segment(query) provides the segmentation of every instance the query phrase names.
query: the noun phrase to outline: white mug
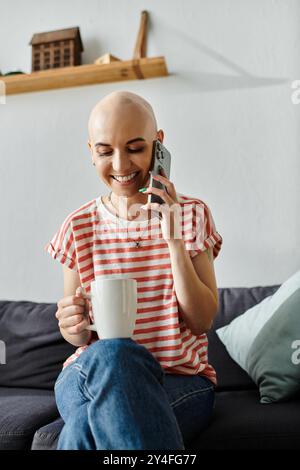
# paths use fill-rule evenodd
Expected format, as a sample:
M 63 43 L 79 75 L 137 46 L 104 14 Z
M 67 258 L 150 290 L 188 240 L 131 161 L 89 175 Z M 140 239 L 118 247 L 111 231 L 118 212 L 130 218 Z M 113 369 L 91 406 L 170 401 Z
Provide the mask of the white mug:
M 137 313 L 137 280 L 126 278 L 110 279 L 98 279 L 91 282 L 91 296 L 92 311 L 95 323 L 88 326 L 87 329 L 96 331 L 100 339 L 111 338 L 130 338 L 133 334 Z

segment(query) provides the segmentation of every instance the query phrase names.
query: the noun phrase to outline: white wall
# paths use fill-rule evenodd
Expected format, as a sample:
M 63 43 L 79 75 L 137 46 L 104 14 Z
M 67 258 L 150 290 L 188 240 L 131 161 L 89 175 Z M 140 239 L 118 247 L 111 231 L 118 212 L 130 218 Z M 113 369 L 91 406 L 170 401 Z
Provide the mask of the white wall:
M 300 78 L 300 2 L 296 0 L 163 0 L 142 1 L 134 0 L 56 0 L 38 1 L 0 0 L 0 71 L 4 72 L 19 69 L 30 73 L 32 48 L 28 45 L 33 33 L 76 26 L 80 27 L 84 48 L 83 63 L 90 63 L 107 51 L 124 60 L 131 58 L 138 29 L 141 9 L 149 10 L 148 57 L 164 55 L 171 75 L 166 78 L 89 86 L 8 96 L 5 104 L 0 105 L 0 191 L 1 219 L 0 242 L 0 299 L 56 302 L 62 295 L 62 266 L 42 249 L 67 214 L 94 197 L 107 192 L 107 187 L 97 179 L 87 146 L 87 120 L 94 103 L 113 90 L 129 90 L 140 94 L 152 103 L 159 125 L 165 132 L 165 144 L 173 155 L 171 179 L 178 191 L 201 198 L 209 205 L 219 231 L 223 237 L 223 248 L 215 262 L 215 270 L 219 287 L 279 284 L 299 268 L 300 252 L 298 240 L 300 231 L 299 208 L 300 106 L 291 103 L 291 82 Z

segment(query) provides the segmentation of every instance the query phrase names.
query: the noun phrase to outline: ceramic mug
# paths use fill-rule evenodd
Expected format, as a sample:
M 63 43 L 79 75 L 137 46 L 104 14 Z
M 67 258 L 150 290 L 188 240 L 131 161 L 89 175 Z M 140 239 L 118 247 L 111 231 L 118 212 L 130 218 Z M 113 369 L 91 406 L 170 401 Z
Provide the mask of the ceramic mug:
M 91 282 L 91 291 L 90 295 L 94 324 L 89 325 L 86 329 L 96 331 L 100 339 L 111 338 L 130 338 L 133 334 L 137 313 L 137 283 L 136 279 L 122 278 L 116 279 L 97 279 Z

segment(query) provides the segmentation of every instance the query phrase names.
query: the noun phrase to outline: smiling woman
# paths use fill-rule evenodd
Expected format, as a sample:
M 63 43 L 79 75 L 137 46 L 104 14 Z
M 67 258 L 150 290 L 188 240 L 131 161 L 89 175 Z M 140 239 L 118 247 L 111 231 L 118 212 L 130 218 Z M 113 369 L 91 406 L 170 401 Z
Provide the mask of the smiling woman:
M 175 185 L 163 172 L 155 177 L 165 189 L 149 186 L 143 193 L 138 190 L 147 187 L 152 156 L 153 141 L 165 139 L 163 130 L 158 130 L 151 106 L 142 98 L 130 92 L 115 92 L 103 99 L 93 108 L 89 121 L 89 135 L 88 146 L 98 177 L 110 189 L 110 197 L 97 196 L 69 214 L 46 247 L 51 256 L 64 265 L 65 296 L 58 303 L 57 317 L 61 325 L 61 332 L 65 339 L 78 347 L 73 355 L 66 359 L 55 386 L 56 403 L 65 425 L 59 437 L 57 449 L 143 449 L 184 449 L 185 441 L 190 440 L 207 426 L 212 416 L 216 378 L 215 370 L 208 362 L 206 333 L 215 314 L 217 293 L 213 268 L 213 260 L 220 250 L 222 238 L 217 231 L 208 206 L 199 199 L 177 193 Z M 89 321 L 93 320 L 92 307 L 84 302 L 90 296 L 91 281 L 105 278 L 116 279 L 125 277 L 135 279 L 137 283 L 137 316 L 132 338 L 115 338 L 103 340 L 86 328 Z M 159 217 L 144 219 L 129 218 L 131 207 L 145 205 L 149 193 L 158 194 L 165 203 L 158 205 Z M 178 215 L 181 239 L 175 238 L 175 224 Z M 176 208 L 169 219 L 168 210 Z M 204 252 L 211 250 L 211 260 Z

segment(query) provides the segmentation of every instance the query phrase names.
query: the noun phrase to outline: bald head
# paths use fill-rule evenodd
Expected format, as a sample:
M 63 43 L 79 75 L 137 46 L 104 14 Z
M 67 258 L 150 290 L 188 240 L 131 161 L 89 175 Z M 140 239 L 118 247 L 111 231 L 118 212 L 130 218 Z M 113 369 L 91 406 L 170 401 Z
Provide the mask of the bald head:
M 95 105 L 91 112 L 88 123 L 88 131 L 90 142 L 93 144 L 100 134 L 102 138 L 112 138 L 117 135 L 128 134 L 140 131 L 140 134 L 145 133 L 151 138 L 155 139 L 157 131 L 157 122 L 152 107 L 145 99 L 138 95 L 127 91 L 116 91 L 107 95 Z

